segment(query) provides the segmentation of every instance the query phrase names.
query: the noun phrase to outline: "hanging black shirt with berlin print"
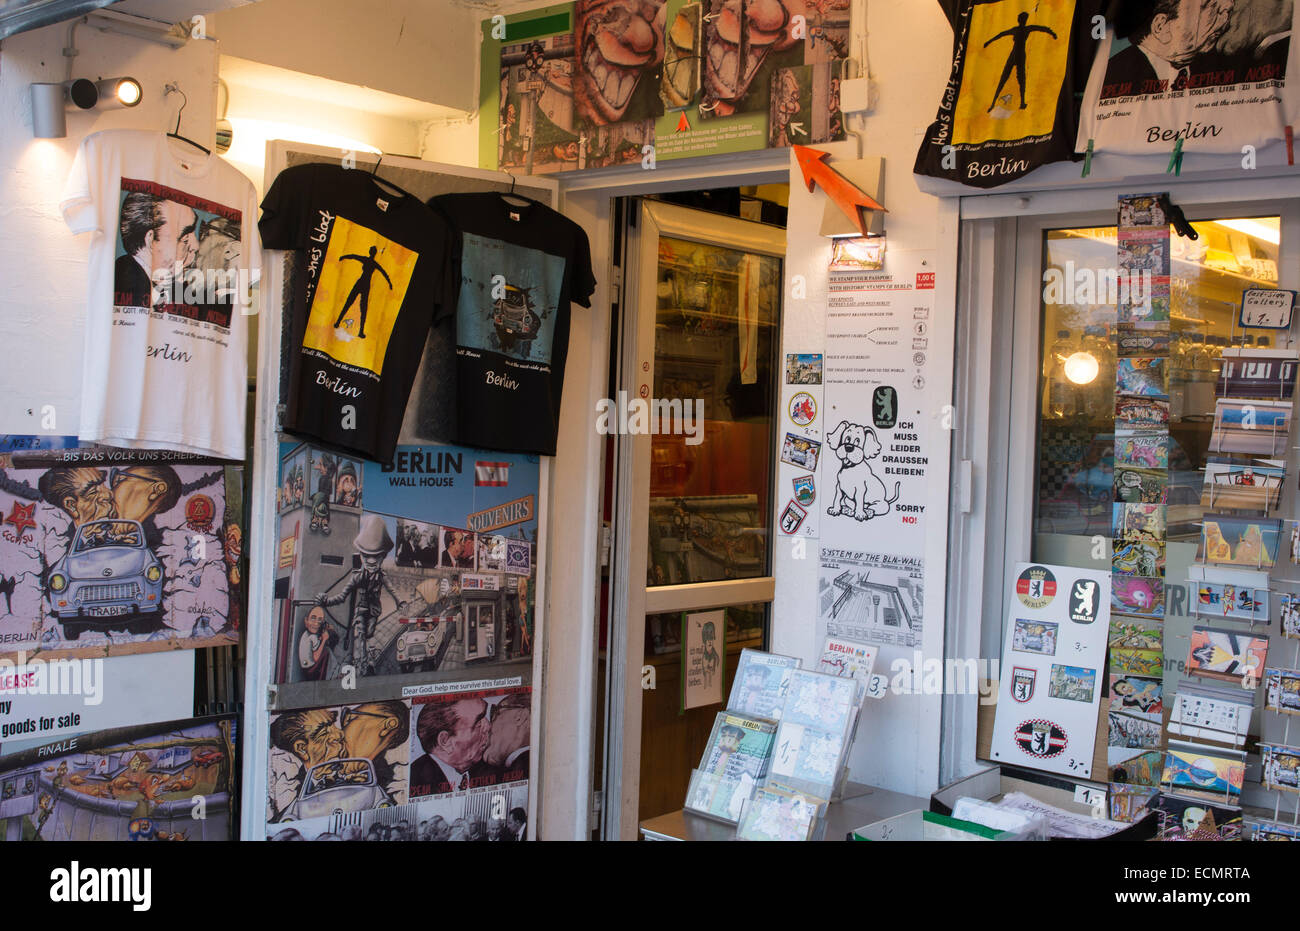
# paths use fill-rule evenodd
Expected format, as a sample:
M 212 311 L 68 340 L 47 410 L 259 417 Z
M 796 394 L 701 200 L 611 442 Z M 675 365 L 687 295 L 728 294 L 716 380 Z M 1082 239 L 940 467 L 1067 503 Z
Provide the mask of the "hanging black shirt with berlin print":
M 461 234 L 460 289 L 456 314 L 457 442 L 465 446 L 554 456 L 568 342 L 571 301 L 587 307 L 595 287 L 588 238 L 577 224 L 540 202 L 510 203 L 497 193 L 446 194 L 430 200 L 430 205 L 444 212 Z
M 321 164 L 305 164 L 281 171 L 263 202 L 259 229 L 266 248 L 303 250 L 300 273 L 294 284 L 294 309 L 289 344 L 288 404 L 283 428 L 382 463 L 391 460 L 430 324 L 450 314 L 455 305 L 454 234 L 444 219 L 416 198 L 380 187 L 368 172 Z

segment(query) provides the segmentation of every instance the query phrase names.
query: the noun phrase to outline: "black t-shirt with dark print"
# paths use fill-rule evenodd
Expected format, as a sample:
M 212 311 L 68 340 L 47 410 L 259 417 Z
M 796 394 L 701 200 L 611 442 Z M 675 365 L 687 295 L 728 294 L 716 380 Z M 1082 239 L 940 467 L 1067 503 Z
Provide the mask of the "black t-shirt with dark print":
M 281 171 L 264 199 L 259 229 L 265 248 L 302 251 L 299 276 L 294 285 L 292 332 L 284 335 L 289 344 L 288 406 L 283 428 L 382 463 L 391 460 L 430 324 L 451 314 L 456 302 L 455 236 L 445 219 L 411 194 L 398 194 L 378 184 L 369 173 L 325 164 L 304 164 Z
M 531 201 L 522 206 L 494 193 L 445 194 L 431 199 L 430 205 L 444 212 L 460 233 L 460 290 L 456 314 L 457 442 L 467 446 L 554 456 L 569 332 L 571 301 L 587 307 L 595 287 L 587 235 L 577 224 L 547 206 Z

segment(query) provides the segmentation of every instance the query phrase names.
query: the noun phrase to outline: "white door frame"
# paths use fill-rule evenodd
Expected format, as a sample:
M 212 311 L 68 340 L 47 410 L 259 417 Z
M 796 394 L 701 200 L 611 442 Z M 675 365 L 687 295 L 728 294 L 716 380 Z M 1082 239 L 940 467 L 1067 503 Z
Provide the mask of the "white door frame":
M 653 170 L 637 166 L 560 175 L 561 209 L 588 232 L 597 284 L 590 312 L 577 308 L 571 318 L 570 348 L 560 420 L 558 454 L 552 465 L 553 514 L 549 543 L 557 556 L 550 568 L 548 611 L 553 649 L 546 654 L 547 704 L 556 711 L 547 715 L 543 747 L 546 798 L 541 814 L 543 839 L 588 840 L 599 823 L 595 795 L 600 787 L 594 784 L 596 737 L 606 717 L 597 701 L 604 438 L 594 430 L 597 402 L 608 396 L 611 323 L 608 309 L 612 303 L 624 304 L 611 272 L 615 265 L 612 199 L 671 191 L 789 182 L 789 153 L 781 149 L 658 163 Z M 612 631 L 607 646 L 610 669 L 626 669 L 626 651 Z M 607 761 L 626 742 L 619 730 L 620 715 L 613 720 L 605 752 Z M 633 811 L 628 834 L 622 827 L 612 836 L 635 837 L 636 819 Z M 642 641 L 635 641 L 634 652 L 641 657 Z M 632 771 L 639 774 L 639 755 Z M 632 743 L 639 754 L 639 738 Z

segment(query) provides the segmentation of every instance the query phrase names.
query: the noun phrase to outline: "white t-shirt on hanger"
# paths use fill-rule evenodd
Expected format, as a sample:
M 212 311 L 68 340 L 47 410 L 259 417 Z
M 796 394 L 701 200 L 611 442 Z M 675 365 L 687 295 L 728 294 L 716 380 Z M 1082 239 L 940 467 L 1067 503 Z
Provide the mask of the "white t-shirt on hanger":
M 257 197 L 252 183 L 224 160 L 154 131 L 116 130 L 90 134 L 79 148 L 60 207 L 73 233 L 92 232 L 79 439 L 130 448 L 162 448 L 238 460 L 244 459 L 247 382 L 248 286 L 260 279 L 261 251 L 257 230 Z

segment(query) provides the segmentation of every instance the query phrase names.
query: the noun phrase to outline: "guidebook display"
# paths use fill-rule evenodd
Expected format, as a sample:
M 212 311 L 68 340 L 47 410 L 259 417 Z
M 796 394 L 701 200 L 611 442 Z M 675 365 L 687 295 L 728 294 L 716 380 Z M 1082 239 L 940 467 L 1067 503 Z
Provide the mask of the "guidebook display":
M 726 711 L 718 713 L 699 765 L 691 774 L 685 809 L 712 819 L 737 825 L 736 838 L 742 840 L 809 840 L 823 833 L 826 806 L 842 787 L 847 775 L 846 756 L 855 731 L 862 684 L 853 673 L 864 666 L 869 670 L 875 649 L 869 645 L 845 643 L 839 676 L 801 669 L 799 659 L 747 649 L 741 654 Z

